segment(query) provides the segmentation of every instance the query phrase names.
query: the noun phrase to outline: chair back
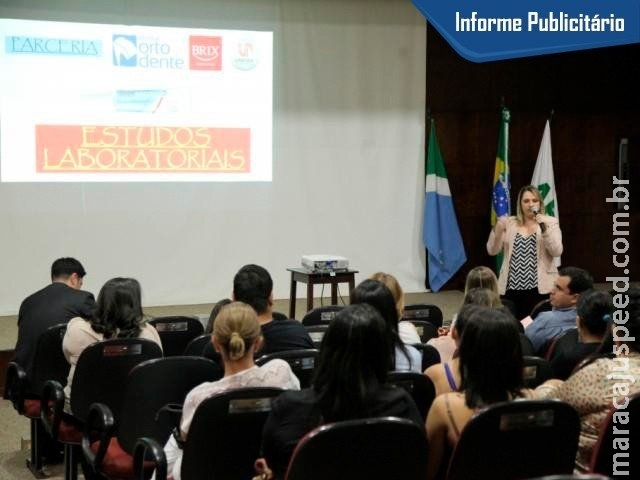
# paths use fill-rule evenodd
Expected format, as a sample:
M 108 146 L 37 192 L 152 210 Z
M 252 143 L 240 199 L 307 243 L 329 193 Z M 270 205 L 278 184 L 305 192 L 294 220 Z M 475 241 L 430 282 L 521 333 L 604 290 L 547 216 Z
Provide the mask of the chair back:
M 552 340 L 545 352 L 545 358 L 548 360 L 553 360 L 557 348 L 559 347 L 561 349 L 558 351 L 566 351 L 566 349 L 577 346 L 579 342 L 579 334 L 577 328 L 571 328 L 566 330 Z
M 546 299 L 539 302 L 533 307 L 531 312 L 529 316 L 530 316 L 532 320 L 536 320 L 535 319 L 539 314 L 543 312 L 552 310 L 552 306 L 549 299 Z
M 70 404 L 73 415 L 81 421 L 85 420 L 92 403 L 99 402 L 108 406 L 112 412 L 115 418 L 119 418 L 121 404 L 129 372 L 137 365 L 146 360 L 162 357 L 162 350 L 156 343 L 150 340 L 137 338 L 119 338 L 97 342 L 85 348 L 79 356 L 74 374 L 71 392 Z
M 420 351 L 422 355 L 422 365 L 421 367 L 423 372 L 428 368 L 433 365 L 441 362 L 440 354 L 436 348 L 431 345 L 421 343 L 419 344 L 412 344 L 412 346 Z
M 404 321 L 408 321 L 414 325 L 422 343 L 424 344 L 428 342 L 430 339 L 438 337 L 438 327 L 429 321 L 423 320 L 410 320 L 404 319 Z
M 285 480 L 357 480 L 361 479 L 374 480 L 387 480 L 397 478 L 404 480 L 422 480 L 426 477 L 427 457 L 427 442 L 425 432 L 410 420 L 393 417 L 380 417 L 345 421 L 328 424 L 318 427 L 308 433 L 298 442 L 291 459 Z
M 288 319 L 288 316 L 285 314 L 281 312 L 276 311 L 272 311 L 272 318 L 275 320 L 284 320 Z
M 326 332 L 328 328 L 328 324 L 323 325 L 309 325 L 305 327 L 308 333 L 314 344 L 314 348 L 319 349 L 321 345 L 323 337 Z
M 38 337 L 33 359 L 31 372 L 25 372 L 21 365 L 11 361 L 6 369 L 5 387 L 3 393 L 3 398 L 11 401 L 14 407 L 20 414 L 24 414 L 24 403 L 27 398 L 39 398 L 45 383 L 49 380 L 55 380 L 64 385 L 66 382 L 70 366 L 63 354 L 62 345 L 62 340 L 66 331 L 67 324 L 59 324 L 50 327 Z
M 211 343 L 211 334 L 202 334 L 192 339 L 187 345 L 183 353 L 184 356 L 203 356 L 204 347 Z
M 38 337 L 33 364 L 33 368 L 29 375 L 30 391 L 37 394 L 41 392 L 45 382 L 49 380 L 56 380 L 65 385 L 68 375 L 70 366 L 66 359 L 62 350 L 62 341 L 66 331 L 67 324 L 59 324 L 50 327 Z
M 311 386 L 314 372 L 319 353 L 319 349 L 297 349 L 278 352 L 274 352 L 270 354 L 264 355 L 255 360 L 256 365 L 261 366 L 271 360 L 276 358 L 284 360 L 290 365 L 291 369 L 300 382 L 300 388 L 307 388 Z
M 327 306 L 322 306 L 311 310 L 304 315 L 301 322 L 303 326 L 320 325 L 327 325 L 331 322 L 338 312 L 345 307 L 338 305 L 329 305 Z
M 438 306 L 431 304 L 412 304 L 405 306 L 403 311 L 402 320 L 414 321 L 415 320 L 430 322 L 437 327 L 441 327 L 443 322 L 443 314 L 441 310 Z
M 132 455 L 136 440 L 140 437 L 150 437 L 162 444 L 166 443 L 170 433 L 179 421 L 179 416 L 165 415 L 161 409 L 169 405 L 182 406 L 187 395 L 191 390 L 202 383 L 215 381 L 222 378 L 223 372 L 220 367 L 210 360 L 200 357 L 177 356 L 153 359 L 144 362 L 131 369 L 124 392 L 117 437 L 122 449 Z
M 627 475 L 627 478 L 640 478 L 640 466 L 637 461 L 640 456 L 640 392 L 628 397 L 628 403 L 625 408 L 618 408 L 612 407 L 601 427 L 597 442 L 592 453 L 590 469 L 592 472 L 615 477 Z M 627 450 L 613 449 L 615 439 L 625 440 L 629 447 Z M 614 413 L 621 418 L 625 413 L 628 420 L 626 424 L 614 421 Z M 626 397 L 618 397 L 617 403 L 624 407 Z M 614 428 L 618 429 L 614 435 Z
M 388 383 L 405 389 L 413 399 L 422 417 L 425 422 L 430 407 L 435 397 L 435 388 L 430 378 L 421 373 L 402 371 L 391 371 L 386 379 Z
M 573 471 L 580 430 L 580 419 L 577 411 L 565 403 L 553 400 L 517 400 L 492 405 L 482 410 L 471 418 L 462 431 L 451 458 L 447 474 L 447 480 L 502 479 L 522 479 L 551 474 L 569 473 Z
M 611 477 L 605 476 L 597 474 L 567 474 L 565 475 L 546 475 L 546 476 L 527 479 L 528 480 L 615 480 Z
M 198 318 L 186 316 L 165 316 L 151 319 L 148 323 L 155 327 L 161 339 L 164 356 L 179 356 L 183 354 L 186 347 L 191 340 L 204 333 L 204 327 Z
M 535 388 L 547 380 L 553 377 L 553 371 L 550 362 L 542 358 L 534 356 L 524 356 L 524 368 L 523 370 L 524 384 L 526 388 Z
M 231 390 L 208 398 L 197 407 L 189 430 L 189 434 L 183 450 L 181 473 L 182 480 L 233 480 L 250 478 L 255 474 L 254 462 L 260 455 L 261 440 L 263 427 L 271 408 L 272 400 L 285 390 L 277 388 L 254 387 Z
M 533 356 L 534 354 L 534 348 L 532 343 L 527 336 L 523 333 L 519 333 L 519 337 L 523 356 Z

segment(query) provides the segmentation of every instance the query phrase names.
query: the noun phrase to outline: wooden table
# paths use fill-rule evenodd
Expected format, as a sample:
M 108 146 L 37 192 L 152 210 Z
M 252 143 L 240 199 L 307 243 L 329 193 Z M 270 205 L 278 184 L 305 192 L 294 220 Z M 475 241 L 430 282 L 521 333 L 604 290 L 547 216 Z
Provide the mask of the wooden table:
M 337 291 L 339 283 L 349 283 L 349 294 L 355 288 L 355 275 L 359 271 L 351 270 L 347 270 L 331 272 L 314 272 L 301 268 L 288 268 L 287 271 L 291 272 L 290 301 L 289 318 L 295 318 L 297 282 L 307 283 L 307 311 L 313 309 L 313 305 L 314 285 L 321 284 L 331 284 L 331 305 L 337 305 Z

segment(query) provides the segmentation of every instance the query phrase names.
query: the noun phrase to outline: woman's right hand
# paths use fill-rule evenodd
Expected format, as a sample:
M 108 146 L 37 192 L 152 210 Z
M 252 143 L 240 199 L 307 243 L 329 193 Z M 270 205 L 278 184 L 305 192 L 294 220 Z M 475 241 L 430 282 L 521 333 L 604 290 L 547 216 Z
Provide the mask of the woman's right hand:
M 506 232 L 508 216 L 502 216 L 498 218 L 495 226 L 495 230 L 496 234 L 503 234 Z

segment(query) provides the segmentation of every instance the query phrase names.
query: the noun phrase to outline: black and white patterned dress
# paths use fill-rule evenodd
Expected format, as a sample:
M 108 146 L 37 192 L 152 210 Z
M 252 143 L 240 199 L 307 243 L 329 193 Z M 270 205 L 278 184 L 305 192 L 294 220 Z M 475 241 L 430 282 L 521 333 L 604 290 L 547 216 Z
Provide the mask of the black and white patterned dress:
M 518 232 L 515 237 L 512 254 L 507 285 L 507 289 L 514 290 L 527 290 L 537 288 L 538 284 L 537 271 L 537 234 L 535 233 L 525 237 Z

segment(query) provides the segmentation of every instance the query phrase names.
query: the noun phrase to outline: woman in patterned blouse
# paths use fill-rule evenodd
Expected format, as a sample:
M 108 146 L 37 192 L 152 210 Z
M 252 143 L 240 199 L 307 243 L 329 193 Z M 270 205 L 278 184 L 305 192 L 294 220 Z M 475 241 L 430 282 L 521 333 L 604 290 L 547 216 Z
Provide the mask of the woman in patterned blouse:
M 624 416 L 626 404 L 631 395 L 640 393 L 640 353 L 640 289 L 634 288 L 614 296 L 614 307 L 621 307 L 613 315 L 614 323 L 611 315 L 605 314 L 602 322 L 609 322 L 613 335 L 613 350 L 604 355 L 594 357 L 584 363 L 564 382 L 560 380 L 549 380 L 535 390 L 537 397 L 555 398 L 570 404 L 579 412 L 581 420 L 581 430 L 576 462 L 576 471 L 582 473 L 588 471 L 593 449 L 597 441 L 601 426 L 610 410 L 616 405 L 618 414 Z
M 540 193 L 536 187 L 529 185 L 522 188 L 518 195 L 516 216 L 500 217 L 491 232 L 487 244 L 487 251 L 491 256 L 502 252 L 504 256 L 498 279 L 499 293 L 515 304 L 517 319 L 526 318 L 537 303 L 547 298 L 553 286 L 557 271 L 553 258 L 561 255 L 563 249 L 561 232 L 558 220 L 551 216 L 545 215 L 545 207 Z

